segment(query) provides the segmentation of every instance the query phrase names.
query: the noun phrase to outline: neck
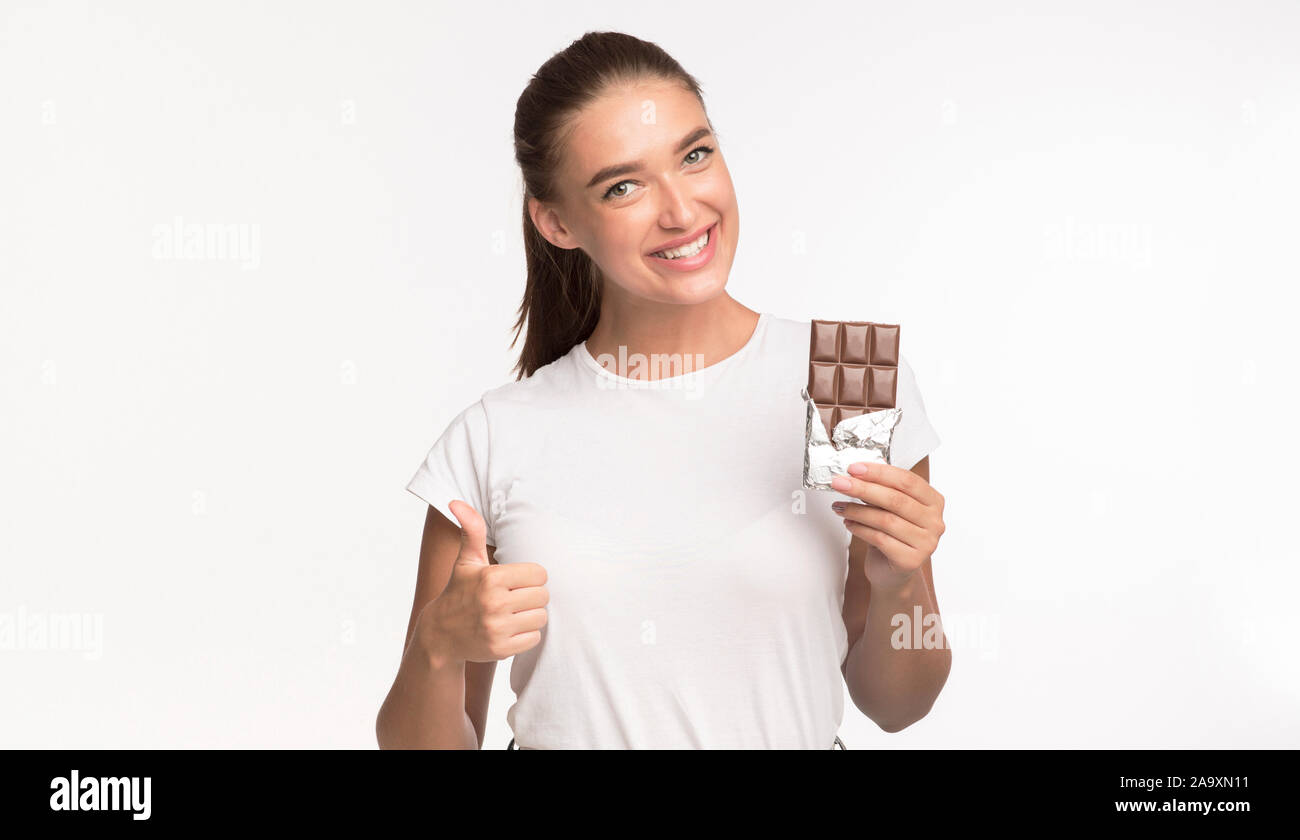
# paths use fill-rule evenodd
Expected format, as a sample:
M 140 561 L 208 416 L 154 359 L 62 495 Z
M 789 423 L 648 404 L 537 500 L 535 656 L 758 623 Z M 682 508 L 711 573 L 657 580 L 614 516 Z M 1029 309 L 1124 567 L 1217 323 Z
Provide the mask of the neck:
M 618 359 L 621 346 L 628 357 L 639 354 L 651 359 L 657 354 L 667 357 L 678 356 L 696 369 L 716 364 L 740 350 L 752 337 L 760 315 L 724 293 L 704 303 L 680 305 L 651 302 L 602 299 L 600 319 L 586 343 L 587 350 L 594 358 L 606 353 Z M 653 364 L 622 374 L 633 378 L 652 379 L 675 375 L 683 371 L 663 370 Z

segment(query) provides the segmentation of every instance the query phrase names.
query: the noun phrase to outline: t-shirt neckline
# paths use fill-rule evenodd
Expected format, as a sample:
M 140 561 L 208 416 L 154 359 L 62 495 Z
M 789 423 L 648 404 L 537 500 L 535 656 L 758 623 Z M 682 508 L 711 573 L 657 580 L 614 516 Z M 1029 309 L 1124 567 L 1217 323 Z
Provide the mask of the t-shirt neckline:
M 717 362 L 682 374 L 651 380 L 634 379 L 613 373 L 599 363 L 586 347 L 585 340 L 578 342 L 573 349 L 587 367 L 599 375 L 633 387 L 655 387 L 657 383 L 671 382 L 689 377 L 713 376 L 748 354 L 761 339 L 769 320 L 769 312 L 760 312 L 756 325 L 749 339 L 736 352 Z

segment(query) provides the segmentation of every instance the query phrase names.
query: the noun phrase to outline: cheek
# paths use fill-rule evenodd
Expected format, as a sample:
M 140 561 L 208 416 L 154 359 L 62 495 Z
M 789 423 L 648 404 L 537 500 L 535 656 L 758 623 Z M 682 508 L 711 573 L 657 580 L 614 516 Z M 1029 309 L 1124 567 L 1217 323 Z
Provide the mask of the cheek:
M 716 167 L 705 187 L 707 194 L 706 200 L 715 206 L 721 208 L 734 208 L 736 204 L 735 190 L 728 170 L 722 165 Z
M 729 179 L 723 175 L 711 181 L 706 192 L 700 193 L 700 200 L 716 210 L 727 222 L 724 232 L 724 240 L 727 244 L 729 250 L 734 250 L 734 245 L 738 238 L 739 216 L 737 199 Z
M 611 222 L 594 231 L 595 241 L 600 243 L 601 253 L 593 255 L 600 261 L 614 264 L 639 260 L 644 231 L 654 226 L 654 217 L 647 212 L 643 219 L 639 214 L 627 213 L 620 214 L 616 222 Z

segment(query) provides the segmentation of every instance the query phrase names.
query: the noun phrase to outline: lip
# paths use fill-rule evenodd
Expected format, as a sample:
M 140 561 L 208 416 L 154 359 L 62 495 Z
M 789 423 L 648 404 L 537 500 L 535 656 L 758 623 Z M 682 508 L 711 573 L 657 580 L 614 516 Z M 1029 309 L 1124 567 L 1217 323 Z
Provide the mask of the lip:
M 707 229 L 708 230 L 716 224 L 716 221 L 692 234 L 666 242 L 651 250 L 648 255 L 653 253 L 683 246 L 692 243 L 703 235 Z
M 718 239 L 717 228 L 720 223 L 716 222 L 702 230 L 692 238 L 688 238 L 681 244 L 686 244 L 697 239 L 706 231 L 710 231 L 708 242 L 700 252 L 692 257 L 672 260 L 651 255 L 647 255 L 647 259 L 659 265 L 674 271 L 687 272 L 695 270 L 709 263 L 716 252 Z

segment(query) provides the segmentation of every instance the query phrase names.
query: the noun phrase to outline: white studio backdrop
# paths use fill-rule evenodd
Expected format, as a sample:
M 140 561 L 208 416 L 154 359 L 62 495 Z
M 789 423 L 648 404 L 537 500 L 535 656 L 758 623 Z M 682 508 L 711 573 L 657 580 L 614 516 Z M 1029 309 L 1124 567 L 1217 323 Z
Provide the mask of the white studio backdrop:
M 523 287 L 519 177 L 510 148 L 514 101 L 540 63 L 588 30 L 618 29 L 659 43 L 700 80 L 739 196 L 742 235 L 728 290 L 749 307 L 792 318 L 859 317 L 898 324 L 942 446 L 932 456 L 932 483 L 947 497 L 947 531 L 933 562 L 954 668 L 931 714 L 897 735 L 881 732 L 847 699 L 842 737 L 849 747 L 1300 747 L 1296 552 L 1288 528 L 1297 458 L 1294 319 L 1300 182 L 1300 7 L 1293 3 L 953 2 L 739 5 L 674 2 L 636 9 L 593 3 L 0 3 L 0 745 L 12 747 L 375 747 L 374 717 L 394 677 L 409 616 L 425 506 L 403 488 L 430 445 L 456 412 L 511 377 L 510 329 Z M 508 660 L 495 678 L 486 747 L 507 745 Z M 232 246 L 186 258 L 178 230 L 230 230 Z

